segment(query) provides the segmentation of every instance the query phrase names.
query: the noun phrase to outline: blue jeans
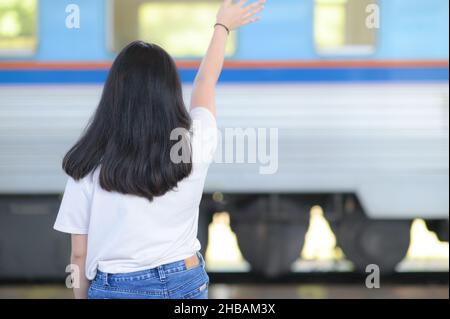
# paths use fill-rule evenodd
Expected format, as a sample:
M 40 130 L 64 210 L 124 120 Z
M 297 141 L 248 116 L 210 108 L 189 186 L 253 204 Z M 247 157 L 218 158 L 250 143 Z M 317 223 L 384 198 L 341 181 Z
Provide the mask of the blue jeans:
M 209 278 L 205 270 L 205 263 L 201 254 L 197 253 L 201 264 L 193 268 L 186 269 L 184 261 L 176 262 L 160 266 L 156 268 L 148 270 L 123 274 L 109 274 L 98 271 L 96 277 L 91 283 L 88 293 L 88 299 L 208 299 L 208 292 Z

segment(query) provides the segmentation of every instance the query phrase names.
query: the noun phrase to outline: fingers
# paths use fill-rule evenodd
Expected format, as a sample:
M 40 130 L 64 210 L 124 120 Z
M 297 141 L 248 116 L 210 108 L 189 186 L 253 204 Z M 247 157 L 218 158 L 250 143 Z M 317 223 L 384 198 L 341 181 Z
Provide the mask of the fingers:
M 260 0 L 260 1 L 254 3 L 246 7 L 245 10 L 246 14 L 251 15 L 253 15 L 263 10 L 264 8 L 265 1 L 264 0 Z
M 243 26 L 251 24 L 256 22 L 260 20 L 260 17 L 254 17 L 256 18 L 252 18 L 245 20 L 243 24 L 241 25 Z
M 245 14 L 244 18 L 247 19 L 248 19 L 261 12 L 264 8 L 264 6 L 260 6 L 258 7 L 254 8 L 256 9 L 251 10 Z
M 246 10 L 245 9 L 246 15 L 245 13 L 244 18 L 246 21 L 248 20 L 260 12 L 264 9 L 265 0 L 261 0 L 259 1 L 254 3 L 245 8 Z M 251 21 L 250 23 L 252 23 Z
M 260 0 L 258 1 L 253 3 L 247 6 L 245 9 L 250 10 L 254 9 L 261 6 L 265 6 L 264 5 L 266 1 L 267 0 Z
M 248 1 L 249 0 L 241 0 L 235 4 L 237 5 L 244 9 L 249 10 L 253 9 L 257 7 L 265 4 L 266 0 L 258 0 L 258 1 L 253 3 L 248 6 L 244 7 Z M 233 0 L 225 0 L 225 3 L 230 5 L 233 4 Z
M 266 0 L 260 0 L 256 2 L 254 2 L 246 7 L 245 9 L 251 10 L 258 7 L 263 6 L 266 2 Z

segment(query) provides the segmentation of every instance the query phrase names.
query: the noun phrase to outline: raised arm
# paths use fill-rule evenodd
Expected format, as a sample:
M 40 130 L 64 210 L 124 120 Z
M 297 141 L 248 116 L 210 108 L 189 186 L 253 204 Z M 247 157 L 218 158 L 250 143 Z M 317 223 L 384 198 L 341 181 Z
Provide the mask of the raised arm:
M 221 7 L 217 16 L 217 22 L 212 39 L 207 52 L 202 62 L 195 80 L 192 93 L 191 108 L 199 107 L 203 107 L 207 108 L 215 115 L 216 110 L 215 105 L 215 88 L 223 67 L 224 60 L 227 41 L 230 31 L 240 28 L 242 26 L 253 23 L 260 19 L 256 16 L 264 7 L 265 0 L 260 0 L 251 4 L 246 6 L 248 0 L 241 0 L 235 3 L 231 0 L 225 0 Z

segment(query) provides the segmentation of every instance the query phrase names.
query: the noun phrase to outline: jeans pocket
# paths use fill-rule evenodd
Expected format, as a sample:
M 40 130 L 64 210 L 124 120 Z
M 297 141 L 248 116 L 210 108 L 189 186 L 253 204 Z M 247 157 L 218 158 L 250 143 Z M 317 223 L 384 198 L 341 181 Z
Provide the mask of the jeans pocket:
M 200 266 L 187 273 L 182 274 L 175 280 L 178 281 L 174 290 L 176 292 L 175 295 L 180 299 L 208 299 L 209 278 L 204 268 Z

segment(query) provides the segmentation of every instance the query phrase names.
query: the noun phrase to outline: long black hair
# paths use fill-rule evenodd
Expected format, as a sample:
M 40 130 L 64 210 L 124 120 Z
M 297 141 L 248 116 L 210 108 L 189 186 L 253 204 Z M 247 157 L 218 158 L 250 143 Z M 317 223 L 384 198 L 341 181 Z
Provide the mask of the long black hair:
M 190 175 L 192 168 L 192 161 L 184 161 L 177 163 L 171 160 L 170 153 L 171 149 L 179 140 L 171 140 L 171 131 L 177 128 L 191 130 L 192 121 L 183 101 L 181 83 L 175 63 L 168 53 L 157 45 L 137 41 L 130 44 L 122 50 L 114 62 L 109 73 L 98 108 L 82 136 L 66 155 L 63 161 L 63 170 L 76 181 L 81 179 L 100 166 L 99 183 L 104 190 L 146 197 L 151 201 L 156 196 L 160 196 L 175 188 L 179 181 Z

